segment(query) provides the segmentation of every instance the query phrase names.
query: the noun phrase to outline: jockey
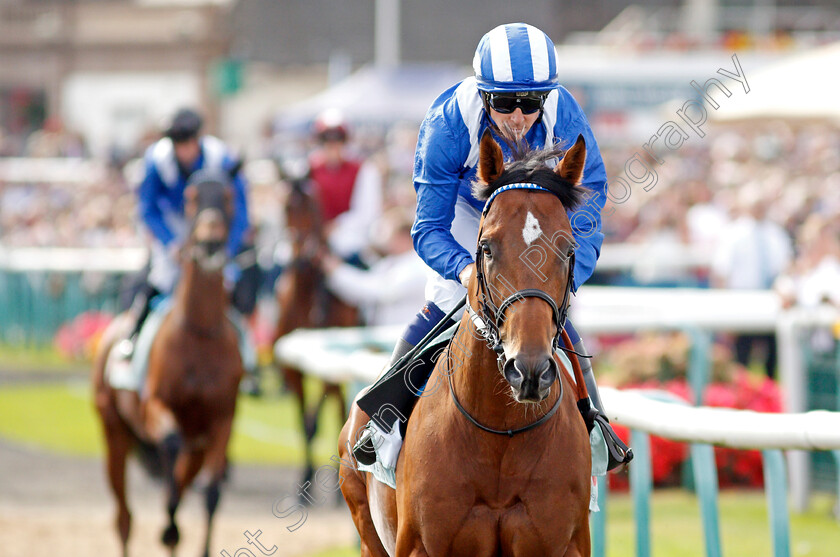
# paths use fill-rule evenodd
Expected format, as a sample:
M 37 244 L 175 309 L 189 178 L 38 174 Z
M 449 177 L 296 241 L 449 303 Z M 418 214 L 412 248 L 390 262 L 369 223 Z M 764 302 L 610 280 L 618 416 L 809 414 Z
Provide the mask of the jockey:
M 546 34 L 531 25 L 515 23 L 495 27 L 480 40 L 473 61 L 475 75 L 445 90 L 431 106 L 420 128 L 415 158 L 414 183 L 417 194 L 416 217 L 412 232 L 415 249 L 428 266 L 436 272 L 426 283 L 426 305 L 402 333 L 386 370 L 406 354 L 466 295 L 466 286 L 476 272 L 473 257 L 484 202 L 474 198 L 470 188 L 476 177 L 480 138 L 489 129 L 509 159 L 511 150 L 502 137 L 526 141 L 532 149 L 548 148 L 559 142 L 569 145 L 580 133 L 586 141 L 586 160 L 581 186 L 591 191 L 586 204 L 569 214 L 576 247 L 573 288 L 574 292 L 592 275 L 603 239 L 600 214 L 605 201 L 607 182 L 603 160 L 584 113 L 572 95 L 559 84 L 555 46 Z M 395 421 L 400 421 L 399 433 L 404 436 L 407 419 L 419 395 L 407 388 L 401 372 L 392 380 L 381 381 L 357 400 L 358 406 L 372 418 L 352 451 L 360 464 L 374 464 L 381 441 L 394 443 Z M 633 457 L 616 444 L 611 428 L 604 419 L 602 429 L 608 444 L 611 469 Z M 588 358 L 579 358 L 590 397 L 599 414 L 606 418 Z M 577 352 L 586 354 L 582 340 L 568 320 L 565 326 Z M 416 366 L 406 365 L 404 369 L 416 374 Z
M 127 339 L 120 344 L 120 351 L 127 359 L 133 354 L 134 342 L 150 310 L 151 299 L 160 294 L 168 295 L 173 292 L 179 273 L 178 252 L 188 232 L 188 224 L 184 217 L 184 191 L 190 176 L 200 169 L 221 170 L 231 174 L 233 190 L 233 215 L 226 251 L 231 259 L 238 254 L 249 226 L 247 208 L 245 179 L 239 171 L 240 162 L 219 138 L 209 135 L 199 135 L 203 122 L 201 116 L 192 109 L 180 109 L 174 116 L 165 132 L 165 136 L 148 148 L 145 154 L 145 176 L 138 189 L 140 216 L 152 239 L 148 284 L 137 294 L 132 308 L 136 318 L 133 330 Z M 228 266 L 225 277 L 232 283 L 237 279 L 238 270 L 233 264 Z
M 328 242 L 333 253 L 348 261 L 357 262 L 360 252 L 369 245 L 369 226 L 379 219 L 382 209 L 382 177 L 375 164 L 358 160 L 348 155 L 346 148 L 348 137 L 348 127 L 341 113 L 333 108 L 320 113 L 314 124 L 314 134 L 319 147 L 309 158 L 309 174 L 320 206 L 323 223 L 326 227 Z

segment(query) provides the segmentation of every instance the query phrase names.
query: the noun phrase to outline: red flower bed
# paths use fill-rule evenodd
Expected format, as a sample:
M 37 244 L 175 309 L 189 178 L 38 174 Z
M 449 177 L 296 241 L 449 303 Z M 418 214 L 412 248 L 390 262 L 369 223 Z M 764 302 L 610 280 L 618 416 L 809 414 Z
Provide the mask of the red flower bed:
M 716 382 L 709 385 L 704 395 L 704 405 L 713 407 L 754 410 L 760 412 L 781 412 L 781 394 L 777 385 L 771 379 L 751 377 L 746 371 L 739 369 L 733 375 L 731 382 Z M 715 456 L 720 487 L 762 487 L 763 475 L 761 453 L 755 450 L 750 451 L 716 447 Z M 689 448 L 687 444 L 650 436 L 653 484 L 658 487 L 680 485 L 683 464 L 687 462 Z M 675 379 L 664 383 L 652 381 L 625 386 L 625 388 L 665 390 L 688 402 L 695 400 L 691 388 L 684 379 Z M 626 490 L 628 486 L 627 474 L 609 474 L 610 489 Z M 616 424 L 615 431 L 629 445 L 629 430 Z
M 65 357 L 69 359 L 92 359 L 94 352 L 103 332 L 113 319 L 112 315 L 100 312 L 90 311 L 79 315 L 71 321 L 63 324 L 54 337 L 54 343 L 58 351 Z

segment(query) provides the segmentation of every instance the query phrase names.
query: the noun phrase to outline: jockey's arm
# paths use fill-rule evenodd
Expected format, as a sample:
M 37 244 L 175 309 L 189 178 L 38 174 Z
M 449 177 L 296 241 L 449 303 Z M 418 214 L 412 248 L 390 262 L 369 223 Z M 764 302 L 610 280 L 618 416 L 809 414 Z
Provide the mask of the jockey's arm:
M 417 195 L 416 217 L 412 230 L 413 243 L 416 251 L 426 264 L 446 279 L 458 281 L 460 273 L 473 261 L 473 256 L 456 241 L 450 230 L 454 218 L 459 186 L 461 168 L 466 155 L 458 152 L 453 134 L 441 115 L 437 117 L 428 117 L 421 126 L 415 158 L 414 185 Z
M 419 260 L 415 266 L 381 267 L 375 266 L 366 271 L 345 263 L 339 263 L 331 272 L 327 273 L 327 283 L 331 291 L 350 304 L 363 305 L 392 304 L 422 289 L 426 279 Z
M 145 161 L 145 176 L 138 189 L 138 195 L 139 213 L 145 225 L 155 237 L 159 241 L 165 246 L 169 246 L 176 236 L 167 225 L 159 205 L 158 201 L 165 193 L 166 188 L 153 162 L 147 157 Z
M 383 199 L 381 173 L 374 162 L 368 161 L 363 164 L 359 170 L 353 188 L 349 209 L 336 218 L 329 239 L 330 248 L 337 254 L 343 257 L 349 257 L 365 248 L 369 244 L 370 226 L 381 217 Z
M 589 125 L 581 109 L 569 94 L 569 104 L 567 108 L 568 125 L 557 136 L 573 143 L 579 133 L 583 135 L 586 145 L 586 160 L 581 185 L 587 193 L 584 203 L 569 214 L 573 235 L 577 245 L 575 253 L 574 286 L 575 291 L 591 277 L 598 259 L 604 236 L 601 231 L 601 212 L 606 201 L 607 183 L 605 167 L 596 141 Z
M 233 215 L 227 247 L 229 256 L 234 257 L 238 252 L 241 247 L 244 236 L 249 227 L 247 197 L 247 183 L 240 170 L 232 180 L 233 192 Z

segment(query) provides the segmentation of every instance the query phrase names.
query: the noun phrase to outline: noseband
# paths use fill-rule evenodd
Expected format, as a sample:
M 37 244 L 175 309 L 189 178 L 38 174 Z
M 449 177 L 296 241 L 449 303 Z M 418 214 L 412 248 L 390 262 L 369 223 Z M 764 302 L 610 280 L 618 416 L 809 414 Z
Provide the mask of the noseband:
M 477 294 L 481 298 L 479 314 L 467 303 L 467 310 L 480 333 L 486 338 L 491 347 L 498 354 L 497 361 L 500 372 L 504 369 L 505 359 L 500 332 L 506 310 L 515 303 L 530 297 L 543 299 L 551 308 L 556 330 L 552 340 L 552 352 L 561 346 L 561 339 L 568 313 L 575 260 L 574 249 L 568 256 L 569 266 L 568 277 L 561 305 L 558 307 L 553 297 L 544 291 L 537 289 L 523 289 L 515 292 L 506 298 L 497 307 L 492 299 L 485 272 L 481 246 L 479 245 L 475 255 Z M 521 183 L 504 186 L 494 191 L 487 201 L 482 213 L 482 218 L 485 218 L 496 196 L 502 192 L 517 189 L 552 192 L 535 184 Z M 482 235 L 483 225 L 478 234 L 479 240 Z

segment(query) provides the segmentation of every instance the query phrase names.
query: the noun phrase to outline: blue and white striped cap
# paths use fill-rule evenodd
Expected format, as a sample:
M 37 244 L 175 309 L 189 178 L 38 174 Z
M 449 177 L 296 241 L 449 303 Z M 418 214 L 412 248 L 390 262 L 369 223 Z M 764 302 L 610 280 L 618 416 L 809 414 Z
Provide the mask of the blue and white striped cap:
M 481 38 L 475 53 L 473 63 L 478 89 L 491 92 L 545 90 L 556 89 L 559 85 L 555 47 L 550 38 L 542 31 L 533 26 L 522 23 L 511 23 L 496 27 Z

